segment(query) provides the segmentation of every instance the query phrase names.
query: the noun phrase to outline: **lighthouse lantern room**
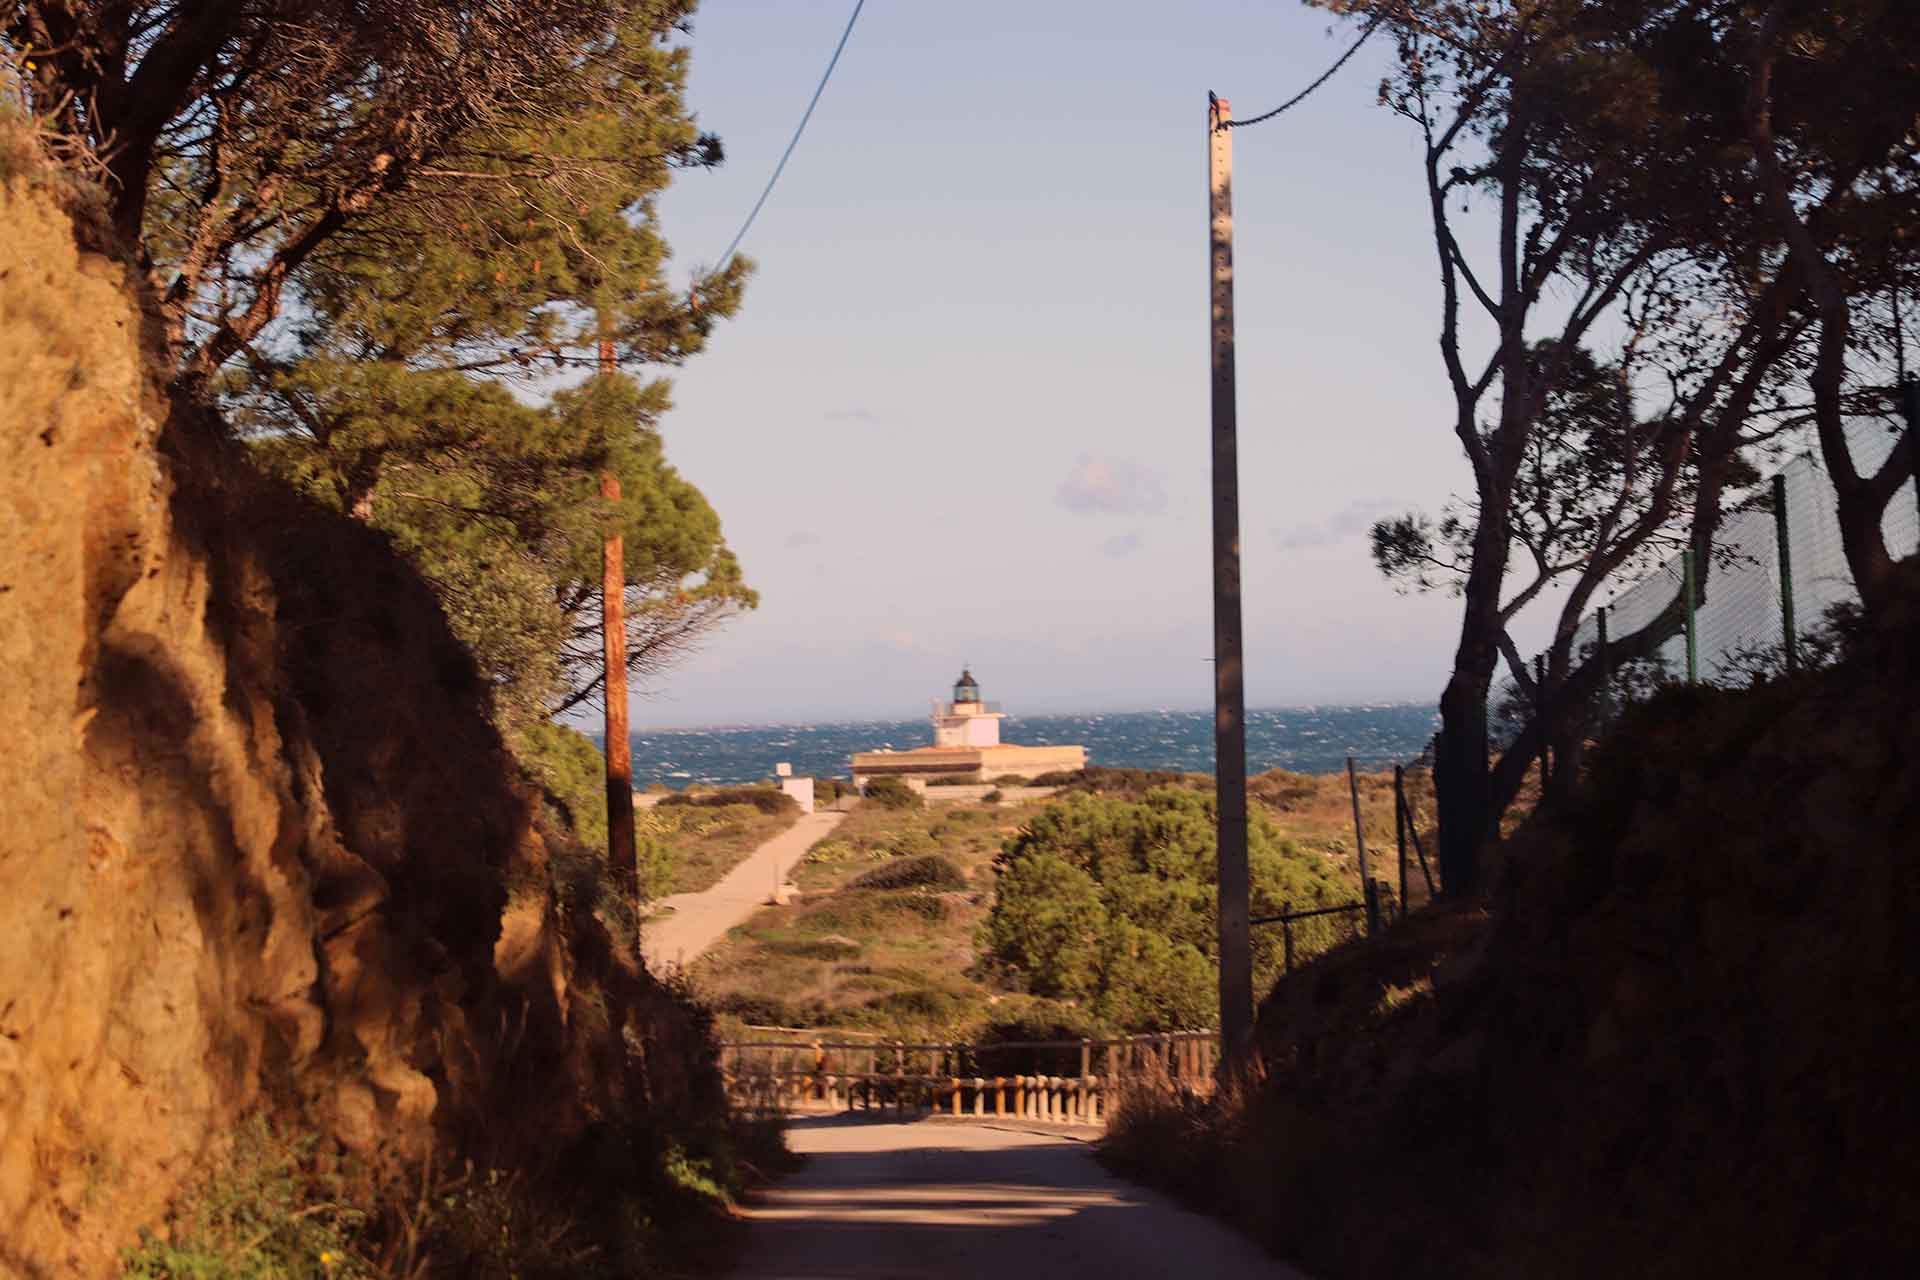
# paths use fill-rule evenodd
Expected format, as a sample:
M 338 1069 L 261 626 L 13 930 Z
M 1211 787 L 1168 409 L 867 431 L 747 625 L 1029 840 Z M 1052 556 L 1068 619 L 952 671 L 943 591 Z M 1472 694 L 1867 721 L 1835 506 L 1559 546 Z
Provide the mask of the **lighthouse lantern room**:
M 968 669 L 964 669 L 954 686 L 952 701 L 946 704 L 935 704 L 933 718 L 936 747 L 989 747 L 1000 745 L 1000 721 L 1003 715 L 981 700 L 979 685 Z

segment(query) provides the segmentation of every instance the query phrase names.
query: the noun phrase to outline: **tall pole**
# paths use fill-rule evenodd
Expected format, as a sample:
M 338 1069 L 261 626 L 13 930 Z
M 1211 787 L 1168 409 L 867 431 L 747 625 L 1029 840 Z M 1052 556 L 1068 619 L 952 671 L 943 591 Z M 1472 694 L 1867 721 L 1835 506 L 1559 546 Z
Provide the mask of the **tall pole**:
M 1408 866 L 1406 851 L 1406 811 L 1404 781 L 1404 766 L 1396 764 L 1394 770 L 1394 781 L 1399 907 L 1403 921 L 1409 903 Z
M 1797 632 L 1793 593 L 1789 517 L 1785 479 L 1782 473 L 1776 472 L 1772 479 L 1772 496 L 1775 516 L 1785 667 L 1789 676 L 1797 671 Z
M 1346 769 L 1348 777 L 1356 843 L 1358 865 L 1366 908 L 1367 929 L 1370 935 L 1377 927 L 1377 904 L 1374 894 L 1373 881 L 1369 870 L 1360 805 L 1358 797 L 1356 771 L 1354 758 L 1350 755 L 1346 759 Z
M 1698 675 L 1696 578 L 1695 554 L 1693 548 L 1689 547 L 1683 551 L 1683 585 L 1684 599 L 1686 680 L 1689 685 L 1697 683 Z
M 1231 145 L 1230 104 L 1209 93 L 1208 138 L 1210 202 L 1211 376 L 1211 443 L 1212 447 L 1215 717 L 1220 1022 L 1224 1052 L 1233 1052 L 1251 1039 L 1253 1002 L 1249 916 L 1249 889 L 1240 559 L 1238 516 L 1236 394 L 1232 275 Z
M 626 638 L 624 620 L 624 540 L 616 528 L 604 542 L 602 581 L 606 784 L 609 841 L 608 860 L 613 881 L 638 905 L 639 893 L 628 706 Z M 599 342 L 599 376 L 610 379 L 616 370 L 614 342 L 603 334 Z M 622 497 L 619 477 L 609 470 L 602 475 L 601 494 L 615 508 Z

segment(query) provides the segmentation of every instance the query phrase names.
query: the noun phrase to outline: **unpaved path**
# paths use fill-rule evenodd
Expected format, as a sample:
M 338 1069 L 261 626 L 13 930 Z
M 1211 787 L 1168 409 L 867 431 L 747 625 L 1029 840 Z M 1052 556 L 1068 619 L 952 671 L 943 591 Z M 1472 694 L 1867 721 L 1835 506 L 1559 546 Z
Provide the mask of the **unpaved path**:
M 815 812 L 765 842 L 711 888 L 695 893 L 669 895 L 659 903 L 672 913 L 642 925 L 642 950 L 650 966 L 657 972 L 665 966 L 688 964 L 768 901 L 771 893 L 814 843 L 836 827 L 846 814 L 838 812 Z
M 1152 1192 L 1115 1178 L 1094 1161 L 1085 1142 L 1058 1135 L 964 1120 L 876 1121 L 852 1115 L 795 1119 L 790 1130 L 791 1146 L 810 1157 L 802 1170 L 772 1187 L 751 1210 L 745 1252 L 733 1280 L 951 1280 L 1096 1277 L 1100 1280 L 1262 1277 L 1303 1280 L 1302 1274 L 1269 1258 L 1247 1239 Z

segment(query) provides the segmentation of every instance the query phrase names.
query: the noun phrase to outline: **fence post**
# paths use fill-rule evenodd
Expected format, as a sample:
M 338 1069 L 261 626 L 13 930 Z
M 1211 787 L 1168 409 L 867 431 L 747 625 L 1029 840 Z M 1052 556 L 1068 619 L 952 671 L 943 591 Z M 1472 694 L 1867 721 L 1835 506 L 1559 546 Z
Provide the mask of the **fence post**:
M 1361 814 L 1357 791 L 1357 781 L 1354 759 L 1350 754 L 1347 758 L 1347 769 L 1356 839 L 1359 872 L 1364 885 L 1370 883 Z M 1369 910 L 1368 931 L 1372 933 L 1377 922 L 1374 911 Z
M 1790 676 L 1798 670 L 1797 629 L 1795 620 L 1790 543 L 1790 525 L 1784 473 L 1776 472 L 1772 479 L 1772 493 L 1775 517 L 1785 664 L 1786 671 Z
M 1697 684 L 1698 678 L 1696 574 L 1695 555 L 1692 546 L 1683 551 L 1683 586 L 1685 610 L 1685 634 L 1686 678 L 1689 685 Z
M 1294 945 L 1292 931 L 1291 902 L 1283 902 L 1281 916 L 1284 958 L 1284 972 L 1290 974 L 1294 967 Z
M 1378 881 L 1369 877 L 1364 883 L 1363 896 L 1368 934 L 1371 935 L 1377 932 L 1379 919 L 1379 904 Z
M 1408 874 L 1406 828 L 1406 813 L 1404 791 L 1404 766 L 1396 764 L 1394 771 L 1394 786 L 1398 880 L 1402 915 L 1404 919 L 1408 898 Z

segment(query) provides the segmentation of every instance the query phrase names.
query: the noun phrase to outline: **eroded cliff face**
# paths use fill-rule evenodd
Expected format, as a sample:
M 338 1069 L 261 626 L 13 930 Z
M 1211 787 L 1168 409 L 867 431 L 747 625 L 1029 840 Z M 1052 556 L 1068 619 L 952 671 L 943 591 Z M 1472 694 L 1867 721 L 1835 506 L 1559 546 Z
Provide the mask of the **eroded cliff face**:
M 711 1088 L 697 1072 L 660 1067 L 699 1059 L 698 1031 L 661 1013 L 659 988 L 613 953 L 603 930 L 554 903 L 529 795 L 487 721 L 485 693 L 425 587 L 375 534 L 268 485 L 157 388 L 130 267 L 76 242 L 84 202 L 19 148 L 0 156 L 0 797 L 0 1274 L 106 1274 L 137 1226 L 156 1219 L 210 1146 L 246 1110 L 271 1105 L 373 1160 L 407 1160 L 427 1148 L 499 1154 L 522 1142 L 553 1148 L 644 1094 Z

